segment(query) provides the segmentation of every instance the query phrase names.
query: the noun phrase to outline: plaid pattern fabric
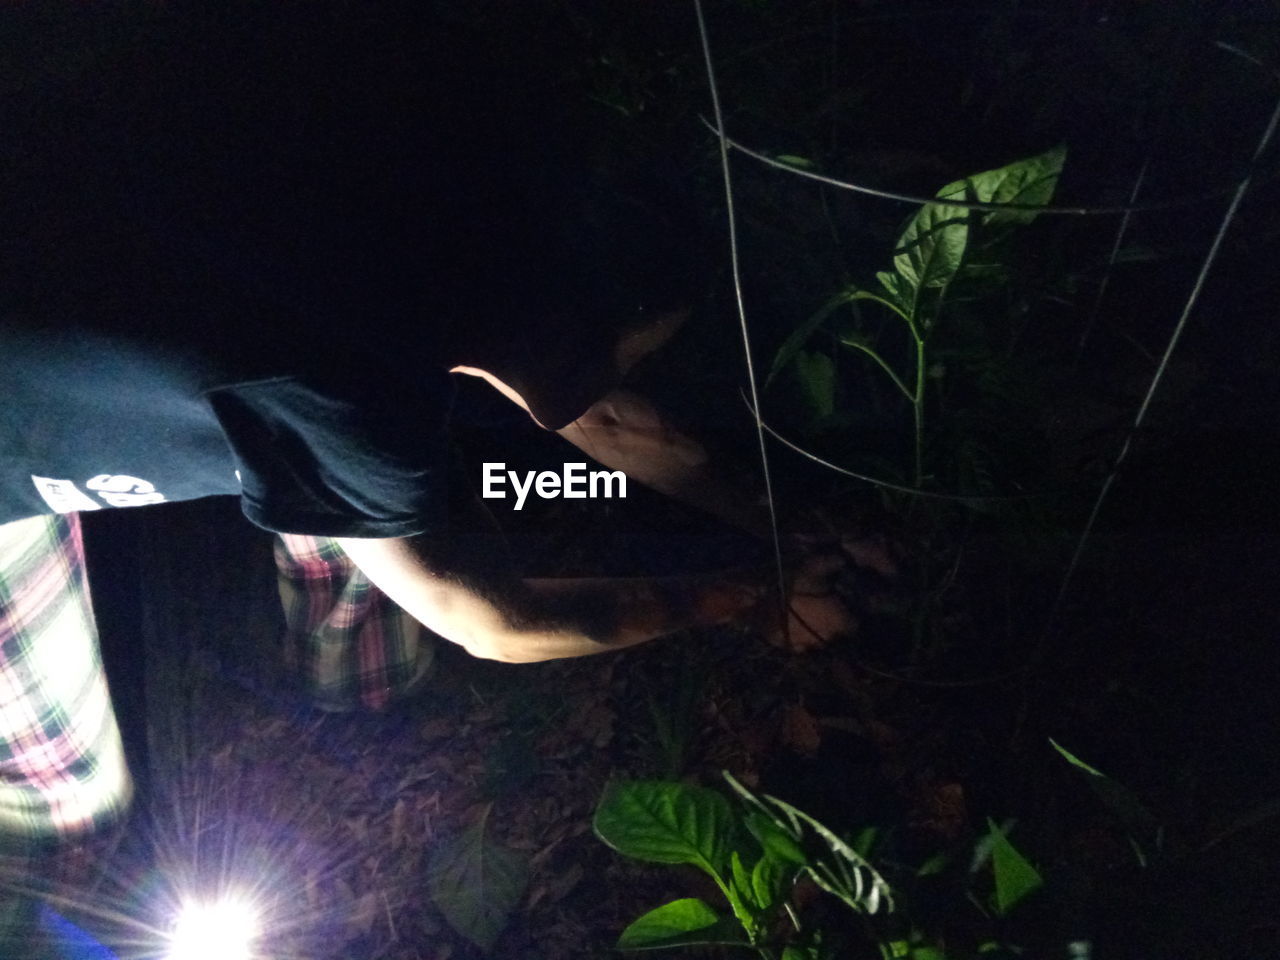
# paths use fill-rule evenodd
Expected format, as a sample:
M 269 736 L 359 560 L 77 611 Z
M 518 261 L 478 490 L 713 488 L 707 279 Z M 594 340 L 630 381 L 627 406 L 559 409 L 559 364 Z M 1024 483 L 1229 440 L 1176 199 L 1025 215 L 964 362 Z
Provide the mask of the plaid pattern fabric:
M 276 537 L 275 548 L 279 592 L 286 620 L 285 651 L 286 664 L 300 675 L 317 707 L 338 712 L 360 708 L 381 710 L 410 692 L 427 676 L 434 659 L 434 637 L 370 583 L 332 538 L 287 534 Z
M 127 805 L 133 791 L 102 668 L 93 613 L 89 603 L 81 529 L 77 514 L 33 517 L 0 526 L 0 836 L 10 839 L 50 839 L 77 834 L 114 819 Z

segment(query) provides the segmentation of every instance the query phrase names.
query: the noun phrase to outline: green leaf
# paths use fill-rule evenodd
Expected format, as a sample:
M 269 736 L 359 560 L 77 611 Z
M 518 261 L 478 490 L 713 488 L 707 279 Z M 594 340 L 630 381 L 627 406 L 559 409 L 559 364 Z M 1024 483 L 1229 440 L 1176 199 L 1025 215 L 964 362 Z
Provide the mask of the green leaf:
M 783 857 L 801 865 L 808 862 L 806 857 L 797 845 L 804 835 L 799 822 L 789 817 L 784 819 L 772 808 L 760 797 L 742 784 L 726 770 L 722 770 L 722 776 L 748 807 L 750 811 L 743 817 L 747 827 L 766 850 L 770 850 L 770 843 L 767 839 L 772 833 L 784 837 L 788 840 L 794 853 Z
M 814 416 L 820 419 L 831 416 L 835 408 L 835 365 L 831 357 L 823 353 L 815 351 L 801 351 L 794 357 L 794 370 L 808 407 Z
M 730 855 L 732 886 L 736 893 L 754 902 L 754 892 L 750 874 L 747 871 L 742 861 L 739 851 L 733 850 Z
M 623 931 L 616 945 L 619 950 L 644 950 L 703 944 L 748 946 L 740 927 L 733 919 L 720 917 L 708 904 L 697 898 L 686 898 L 671 902 L 648 912 L 634 921 Z
M 776 156 L 775 159 L 782 163 L 802 169 L 814 169 L 816 165 L 810 160 L 801 156 L 782 154 Z
M 803 823 L 824 842 L 834 856 L 831 862 L 816 861 L 805 870 L 818 886 L 837 897 L 856 911 L 875 914 L 883 904 L 887 911 L 894 911 L 892 889 L 876 869 L 851 846 L 819 821 L 795 807 L 768 794 L 763 799 L 778 809 L 794 823 Z
M 795 868 L 779 861 L 766 854 L 758 860 L 752 870 L 750 880 L 753 900 L 761 911 L 766 911 L 772 908 L 778 900 L 782 891 L 794 878 Z
M 1088 764 L 1067 750 L 1050 737 L 1049 740 L 1050 743 L 1058 753 L 1074 766 L 1095 777 L 1104 778 L 1106 777 L 1096 768 Z
M 1106 808 L 1116 817 L 1135 843 L 1137 859 L 1145 865 L 1144 844 L 1156 844 L 1159 823 L 1157 819 L 1126 786 L 1111 778 L 1067 750 L 1051 738 L 1049 744 L 1073 766 L 1088 775 L 1087 783 Z
M 1037 156 L 1017 161 L 1003 167 L 976 174 L 943 187 L 937 195 L 942 198 L 982 202 L 1036 205 L 1046 205 L 1052 200 L 1065 160 L 1065 147 L 1059 146 Z M 981 211 L 980 222 L 986 225 L 998 223 L 1023 224 L 1031 222 L 1037 215 L 1036 211 Z
M 797 865 L 821 888 L 834 895 L 858 912 L 875 913 L 883 903 L 888 912 L 894 909 L 892 889 L 874 867 L 851 846 L 819 821 L 793 806 L 770 795 L 756 795 L 723 770 L 724 778 L 752 809 L 745 817 L 747 829 L 759 840 L 766 851 L 777 850 L 781 855 L 776 858 Z M 806 855 L 798 846 L 807 832 L 815 833 L 835 857 L 829 860 L 816 860 Z
M 945 952 L 938 947 L 927 945 L 912 947 L 909 954 L 910 960 L 947 960 Z
M 825 955 L 819 945 L 797 945 L 793 944 L 785 946 L 782 955 L 782 960 L 821 960 Z
M 910 291 L 909 303 L 916 304 L 923 289 L 943 287 L 951 281 L 961 266 L 968 241 L 969 231 L 968 213 L 965 209 L 944 204 L 927 204 L 917 213 L 899 238 L 894 254 L 895 269 L 905 285 L 903 292 Z M 913 316 L 916 312 L 914 307 L 907 312 Z
M 917 870 L 915 875 L 918 877 L 924 877 L 937 875 L 942 873 L 949 865 L 951 861 L 951 854 L 944 851 L 929 857 Z
M 430 861 L 427 880 L 431 897 L 451 927 L 486 953 L 491 949 L 523 895 L 528 879 L 527 859 L 522 853 L 497 845 L 487 837 L 486 828 L 488 810 L 482 818 L 451 841 L 437 848 Z
M 852 845 L 858 854 L 864 858 L 869 856 L 878 836 L 879 830 L 874 826 L 868 826 L 860 830 L 854 840 Z
M 791 836 L 768 814 L 753 810 L 744 815 L 744 822 L 747 829 L 760 844 L 767 857 L 778 862 L 801 866 L 808 862 L 795 839 Z
M 722 795 L 706 788 L 664 781 L 613 782 L 607 786 L 594 818 L 594 830 L 601 839 L 624 855 L 651 862 L 693 864 L 706 871 L 723 887 L 734 829 L 731 807 Z
M 1043 886 L 1044 881 L 1039 873 L 1008 840 L 1003 830 L 989 817 L 989 839 L 991 843 L 992 862 L 995 881 L 995 910 L 1002 916 L 1007 915 L 1010 910 L 1029 895 Z
M 857 297 L 854 288 L 850 288 L 836 294 L 795 329 L 788 337 L 776 354 L 769 374 L 766 380 L 766 385 L 774 379 L 783 369 L 787 367 L 801 350 L 825 319 L 842 306 L 853 301 Z
M 875 275 L 885 292 L 885 299 L 898 308 L 904 316 L 909 317 L 912 309 L 912 288 L 903 277 L 898 274 L 885 271 L 878 271 Z

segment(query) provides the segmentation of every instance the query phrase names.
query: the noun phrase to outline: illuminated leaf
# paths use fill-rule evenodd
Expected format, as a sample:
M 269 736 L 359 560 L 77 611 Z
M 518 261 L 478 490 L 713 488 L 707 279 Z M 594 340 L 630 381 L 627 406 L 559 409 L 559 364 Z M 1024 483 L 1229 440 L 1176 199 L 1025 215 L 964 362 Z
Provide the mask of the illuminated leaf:
M 1101 771 L 1085 762 L 1064 748 L 1050 737 L 1049 742 L 1059 754 L 1075 767 L 1095 777 L 1104 777 Z
M 883 906 L 888 912 L 895 909 L 891 887 L 873 866 L 850 845 L 822 823 L 804 812 L 772 796 L 765 795 L 764 799 L 788 817 L 792 823 L 803 823 L 825 844 L 832 854 L 830 858 L 814 858 L 806 871 L 818 886 L 837 897 L 855 911 L 874 914 Z
M 753 890 L 750 874 L 746 870 L 738 850 L 733 850 L 730 857 L 732 885 L 736 892 L 744 895 L 749 899 L 754 899 Z
M 904 282 L 902 295 L 910 291 L 909 301 L 915 305 L 922 289 L 943 287 L 951 281 L 961 266 L 968 241 L 969 231 L 968 213 L 965 209 L 944 204 L 930 204 L 923 207 L 910 222 L 899 239 L 894 252 L 895 269 Z M 914 306 L 908 313 L 915 314 Z
M 995 883 L 995 908 L 1000 915 L 1004 915 L 1029 895 L 1043 886 L 1043 879 L 1039 873 L 1008 840 L 1003 830 L 993 821 L 989 819 L 989 837 Z
M 708 904 L 697 898 L 686 898 L 671 902 L 648 912 L 631 923 L 622 933 L 616 945 L 619 950 L 644 950 L 703 944 L 747 946 L 740 926 L 733 919 L 720 917 Z
M 800 866 L 807 862 L 804 853 L 794 839 L 767 814 L 756 811 L 751 811 L 744 815 L 744 822 L 748 830 L 759 843 L 768 857 L 781 863 L 787 863 Z
M 767 910 L 773 906 L 784 888 L 794 880 L 795 868 L 779 861 L 771 856 L 765 855 L 758 860 L 751 873 L 751 886 L 752 896 L 757 906 L 762 910 Z
M 1052 200 L 1065 160 L 1065 147 L 1058 146 L 1042 154 L 1018 161 L 1000 168 L 972 175 L 962 180 L 948 185 L 938 192 L 939 197 L 981 202 L 1033 205 L 1046 205 Z M 985 225 L 997 223 L 1030 223 L 1037 215 L 1036 211 L 997 211 L 981 211 L 980 221 Z
M 910 316 L 912 308 L 912 289 L 902 276 L 897 273 L 882 271 L 877 271 L 876 277 L 885 292 L 885 299 L 899 309 L 905 315 Z
M 594 818 L 594 831 L 606 843 L 624 855 L 652 862 L 693 864 L 721 880 L 729 867 L 730 840 L 734 832 L 732 811 L 724 797 L 709 789 L 678 783 L 655 781 L 614 782 L 607 786 Z
M 800 156 L 783 154 L 776 157 L 777 160 L 788 165 L 803 169 L 813 169 L 816 165 L 810 160 Z

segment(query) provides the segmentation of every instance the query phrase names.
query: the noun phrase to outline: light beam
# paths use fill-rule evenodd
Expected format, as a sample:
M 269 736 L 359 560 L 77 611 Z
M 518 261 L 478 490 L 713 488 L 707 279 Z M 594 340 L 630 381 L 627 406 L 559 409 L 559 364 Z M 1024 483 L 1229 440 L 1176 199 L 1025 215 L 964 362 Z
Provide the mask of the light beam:
M 193 902 L 184 905 L 173 928 L 167 960 L 253 960 L 253 944 L 259 933 L 256 913 L 246 902 L 233 898 L 225 898 L 212 902 L 203 903 Z

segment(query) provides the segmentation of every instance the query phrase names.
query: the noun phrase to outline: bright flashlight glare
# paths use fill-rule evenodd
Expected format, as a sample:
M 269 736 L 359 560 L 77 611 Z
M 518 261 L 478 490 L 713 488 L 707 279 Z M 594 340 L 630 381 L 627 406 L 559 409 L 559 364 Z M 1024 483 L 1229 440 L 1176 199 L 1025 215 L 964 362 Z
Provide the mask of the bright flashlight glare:
M 173 930 L 167 960 L 252 960 L 252 945 L 258 933 L 256 914 L 247 903 L 231 899 L 224 899 L 213 903 L 190 903 L 184 907 Z

